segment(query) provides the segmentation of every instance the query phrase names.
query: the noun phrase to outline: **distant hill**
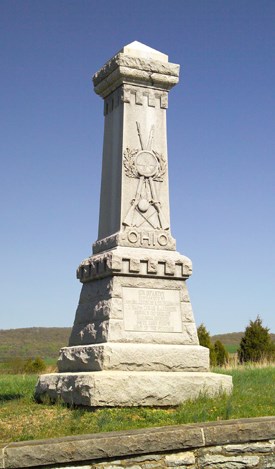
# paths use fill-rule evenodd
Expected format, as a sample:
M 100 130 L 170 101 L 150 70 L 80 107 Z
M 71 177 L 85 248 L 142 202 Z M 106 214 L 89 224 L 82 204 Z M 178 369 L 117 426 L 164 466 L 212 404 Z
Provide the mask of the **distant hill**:
M 34 327 L 32 328 L 28 328 L 4 330 L 0 330 L 0 362 L 6 361 L 12 358 L 19 357 L 23 359 L 39 356 L 43 358 L 58 358 L 58 353 L 60 348 L 68 345 L 69 335 L 70 337 L 71 328 L 50 328 Z
M 71 328 L 52 328 L 34 327 L 32 328 L 28 328 L 4 330 L 0 330 L 0 362 L 4 362 L 16 357 L 19 357 L 23 359 L 39 356 L 44 359 L 48 358 L 57 359 L 60 348 L 68 345 L 69 336 L 71 332 Z M 225 334 L 214 335 L 210 338 L 213 343 L 217 340 L 219 340 L 225 345 L 233 345 L 238 346 L 243 335 L 242 331 Z M 275 342 L 275 334 L 271 334 L 273 342 Z
M 234 333 L 220 334 L 211 336 L 211 341 L 213 344 L 216 340 L 220 340 L 224 345 L 239 345 L 242 337 L 243 337 L 244 333 L 245 332 L 232 332 Z M 275 334 L 271 333 L 271 338 L 274 343 L 275 341 Z
M 245 334 L 242 332 L 232 332 L 234 333 L 223 334 L 219 334 L 211 336 L 211 341 L 213 344 L 216 340 L 220 340 L 224 345 L 239 345 L 242 337 Z

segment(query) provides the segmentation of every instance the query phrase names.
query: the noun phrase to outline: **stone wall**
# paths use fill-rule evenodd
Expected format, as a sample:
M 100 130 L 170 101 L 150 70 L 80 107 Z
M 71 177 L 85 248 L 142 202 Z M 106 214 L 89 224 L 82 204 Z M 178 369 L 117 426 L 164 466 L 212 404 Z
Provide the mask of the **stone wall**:
M 174 467 L 184 469 L 239 469 L 243 468 L 266 469 L 275 468 L 275 417 L 265 417 L 253 419 L 246 419 L 164 427 L 118 432 L 105 433 L 36 441 L 5 444 L 0 445 L 2 456 L 0 460 L 0 468 L 21 468 L 30 467 L 34 468 L 109 469 L 120 469 L 124 468 L 139 469 L 150 469 Z

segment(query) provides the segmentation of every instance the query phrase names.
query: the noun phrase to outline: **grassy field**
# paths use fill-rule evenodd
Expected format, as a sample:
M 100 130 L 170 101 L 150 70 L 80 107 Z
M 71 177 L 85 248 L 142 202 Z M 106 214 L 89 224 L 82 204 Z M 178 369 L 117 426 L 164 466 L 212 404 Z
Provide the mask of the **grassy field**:
M 60 348 L 66 346 L 68 343 L 71 328 L 48 328 L 35 327 L 31 328 L 2 330 L 0 328 L 0 362 L 8 361 L 19 356 L 22 359 L 34 358 L 38 356 L 44 359 L 47 358 L 57 359 Z
M 40 404 L 35 403 L 33 399 L 33 393 L 36 380 L 36 376 L 30 375 L 0 375 L 0 442 L 20 441 L 97 432 L 189 423 L 195 422 L 274 415 L 275 403 L 275 366 L 270 366 L 263 368 L 248 367 L 221 371 L 233 375 L 234 391 L 230 397 L 223 395 L 213 399 L 202 396 L 195 401 L 186 402 L 176 408 L 161 409 L 157 408 L 114 408 L 97 410 L 71 409 L 59 403 L 54 405 Z

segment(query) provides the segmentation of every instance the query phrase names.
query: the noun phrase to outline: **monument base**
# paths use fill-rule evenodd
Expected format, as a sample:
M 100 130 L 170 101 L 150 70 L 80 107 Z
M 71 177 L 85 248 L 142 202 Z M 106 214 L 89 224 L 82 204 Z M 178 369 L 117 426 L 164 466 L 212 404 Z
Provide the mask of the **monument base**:
M 180 345 L 158 344 L 120 343 L 108 343 L 81 346 L 67 347 L 61 348 L 58 363 L 58 371 L 62 373 L 74 372 L 107 371 L 112 371 L 116 370 L 123 371 L 162 371 L 185 372 L 189 371 L 200 372 L 209 371 L 209 349 L 198 345 Z
M 175 406 L 180 404 L 185 400 L 197 398 L 201 392 L 211 397 L 223 392 L 230 394 L 232 390 L 232 377 L 209 372 L 171 372 L 115 371 L 102 371 L 100 372 L 57 373 L 41 375 L 36 386 L 35 397 L 39 403 L 46 397 L 53 401 L 60 399 L 70 405 L 95 407 L 118 406 L 123 407 L 146 406 Z

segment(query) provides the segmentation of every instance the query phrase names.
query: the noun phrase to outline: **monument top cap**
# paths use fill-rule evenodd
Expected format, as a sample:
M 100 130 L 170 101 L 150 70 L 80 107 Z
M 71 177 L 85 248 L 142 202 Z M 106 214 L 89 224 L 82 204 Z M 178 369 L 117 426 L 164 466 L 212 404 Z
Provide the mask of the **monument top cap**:
M 165 54 L 142 43 L 138 41 L 133 41 L 133 42 L 123 47 L 119 52 L 129 56 L 142 58 L 156 60 L 163 62 L 168 62 L 168 55 Z
M 105 98 L 122 85 L 127 84 L 132 84 L 136 86 L 143 86 L 168 91 L 178 83 L 179 73 L 179 65 L 168 62 L 168 56 L 137 41 L 126 45 L 113 57 L 93 76 L 93 80 L 95 92 L 105 99 Z

